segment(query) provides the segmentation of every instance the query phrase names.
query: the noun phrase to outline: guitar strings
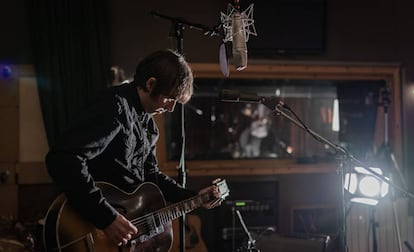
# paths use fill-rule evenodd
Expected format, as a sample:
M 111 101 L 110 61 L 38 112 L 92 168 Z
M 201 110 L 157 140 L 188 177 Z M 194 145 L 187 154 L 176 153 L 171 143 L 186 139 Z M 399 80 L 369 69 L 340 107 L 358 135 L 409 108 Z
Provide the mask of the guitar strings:
M 147 218 L 151 216 L 152 215 L 159 215 L 159 213 L 166 212 L 167 212 L 166 208 L 167 209 L 177 208 L 179 205 L 183 205 L 186 203 L 181 202 L 179 203 L 173 204 L 169 206 L 164 209 L 158 209 L 152 213 L 149 213 L 145 215 L 139 217 L 135 219 L 129 220 L 134 224 L 138 224 L 143 221 L 142 220 Z M 198 198 L 200 198 L 200 195 L 196 196 L 195 196 L 185 201 L 193 201 Z M 168 218 L 166 218 L 167 221 L 164 221 L 165 224 L 168 221 Z M 164 217 L 168 217 L 168 215 L 164 215 Z M 172 217 L 171 219 L 173 219 Z
M 153 215 L 153 216 L 158 217 L 160 224 L 164 224 L 171 220 L 176 218 L 180 216 L 177 210 L 173 212 L 174 213 L 168 214 L 168 209 L 175 209 L 175 208 L 180 210 L 180 212 L 188 212 L 191 211 L 189 209 L 185 209 L 184 210 L 181 208 L 185 207 L 185 203 L 193 201 L 195 205 L 194 209 L 202 205 L 203 201 L 202 199 L 209 195 L 208 194 L 207 192 L 206 194 L 198 195 L 191 198 L 183 202 L 176 203 L 169 206 L 164 209 L 159 209 L 153 212 L 154 213 L 149 213 L 134 219 L 130 220 L 132 224 L 133 224 L 138 227 L 138 235 L 141 234 L 147 233 L 149 230 L 149 226 L 150 226 L 147 220 L 147 219 Z

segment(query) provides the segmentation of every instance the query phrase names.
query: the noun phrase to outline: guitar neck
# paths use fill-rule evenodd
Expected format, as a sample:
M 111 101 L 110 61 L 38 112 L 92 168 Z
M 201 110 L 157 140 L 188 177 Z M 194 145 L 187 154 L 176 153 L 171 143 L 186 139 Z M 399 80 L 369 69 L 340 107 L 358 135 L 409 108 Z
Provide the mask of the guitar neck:
M 157 230 L 156 229 L 169 222 L 182 216 L 187 213 L 192 211 L 200 207 L 205 203 L 209 201 L 210 195 L 208 194 L 204 194 L 198 195 L 177 203 L 175 203 L 164 208 L 158 209 L 157 211 L 144 215 L 137 219 L 132 221 L 137 227 L 139 231 L 139 234 L 143 234 L 147 233 L 153 229 Z
M 209 196 L 209 194 L 201 194 L 203 195 L 198 195 L 177 203 L 175 203 L 157 211 L 156 213 L 159 217 L 162 223 L 166 223 L 170 221 L 178 218 L 189 212 L 190 212 L 200 207 L 205 203 L 208 202 Z
M 225 180 L 217 179 L 212 182 L 217 188 L 218 193 L 218 197 L 212 197 L 211 192 L 200 194 L 180 202 L 164 207 L 133 220 L 130 220 L 132 224 L 136 225 L 138 229 L 138 234 L 140 241 L 143 241 L 163 232 L 164 232 L 164 226 L 173 220 L 178 218 L 191 211 L 201 206 L 206 203 L 211 201 L 212 206 L 219 203 L 230 194 Z M 214 198 L 214 201 L 211 200 Z

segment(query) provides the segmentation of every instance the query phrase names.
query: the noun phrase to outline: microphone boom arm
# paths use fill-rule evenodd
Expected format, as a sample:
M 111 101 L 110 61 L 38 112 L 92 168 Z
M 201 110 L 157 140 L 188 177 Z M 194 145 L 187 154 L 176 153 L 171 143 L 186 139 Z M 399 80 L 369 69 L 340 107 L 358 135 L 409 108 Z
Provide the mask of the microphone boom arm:
M 204 35 L 223 37 L 223 35 L 220 31 L 219 29 L 220 25 L 211 28 L 207 26 L 190 22 L 180 17 L 173 17 L 162 14 L 159 13 L 155 11 L 151 11 L 150 14 L 155 17 L 158 17 L 169 20 L 172 22 L 177 23 L 188 26 L 190 28 L 202 31 Z
M 317 140 L 328 145 L 338 152 L 342 154 L 356 164 L 364 168 L 370 172 L 375 177 L 391 186 L 396 189 L 411 200 L 414 200 L 414 195 L 391 181 L 386 179 L 383 175 L 373 170 L 361 161 L 356 158 L 351 154 L 343 147 L 337 144 L 333 143 L 312 130 L 306 127 L 300 122 L 294 118 L 289 115 L 284 111 L 287 107 L 281 100 L 277 104 L 274 99 L 263 99 L 262 104 L 266 105 L 270 109 L 278 115 L 282 115 L 294 124 L 301 128 L 305 130 L 310 134 Z
M 392 181 L 387 179 L 382 175 L 378 173 L 356 158 L 352 155 L 343 147 L 333 143 L 315 132 L 299 121 L 287 114 L 284 110 L 288 110 L 294 114 L 297 117 L 289 107 L 281 101 L 278 102 L 273 98 L 261 100 L 263 101 L 261 102 L 273 111 L 278 115 L 282 115 L 294 124 L 301 128 L 305 130 L 310 134 L 318 141 L 326 144 L 335 149 L 339 153 L 343 154 L 343 159 L 347 158 L 348 159 L 369 171 L 373 176 L 395 188 L 405 196 L 411 200 L 414 200 L 414 195 L 403 188 L 397 185 Z M 338 173 L 341 178 L 340 180 L 341 194 L 341 222 L 339 228 L 339 235 L 340 251 L 343 252 L 347 251 L 346 238 L 347 233 L 346 222 L 346 208 L 344 186 L 344 180 L 345 176 L 344 167 L 344 161 L 342 160 Z
M 337 144 L 333 143 L 320 135 L 312 130 L 306 127 L 300 122 L 286 113 L 284 110 L 286 106 L 281 100 L 279 103 L 275 105 L 273 109 L 276 113 L 277 115 L 281 115 L 288 119 L 290 121 L 297 126 L 305 130 L 315 138 L 315 139 L 328 145 L 334 149 L 338 152 L 342 153 L 342 154 L 347 156 L 351 156 L 346 149 L 341 146 Z M 270 108 L 270 107 L 265 104 L 269 104 L 270 103 L 265 100 L 266 101 L 262 102 L 263 104 Z M 271 100 L 271 104 L 275 103 L 273 102 L 275 101 Z

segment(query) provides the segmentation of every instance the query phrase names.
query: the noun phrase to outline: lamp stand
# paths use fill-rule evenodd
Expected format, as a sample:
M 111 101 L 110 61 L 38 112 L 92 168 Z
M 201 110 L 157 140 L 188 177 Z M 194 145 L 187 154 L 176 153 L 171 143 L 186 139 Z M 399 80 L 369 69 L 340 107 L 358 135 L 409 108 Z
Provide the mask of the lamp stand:
M 393 153 L 389 144 L 388 121 L 388 113 L 390 102 L 390 92 L 387 86 L 382 91 L 382 102 L 379 104 L 383 106 L 384 120 L 384 140 L 383 144 L 379 148 L 376 157 L 382 157 L 385 164 L 390 173 L 390 179 L 393 183 L 394 178 L 393 174 L 395 171 L 398 175 L 401 182 L 406 189 L 407 187 L 406 182 L 403 176 Z M 394 221 L 396 232 L 398 247 L 398 251 L 402 252 L 402 244 L 399 224 L 398 220 L 398 216 L 396 208 L 396 193 L 393 187 L 390 188 L 391 192 L 392 202 L 393 209 Z
M 375 219 L 375 217 L 376 211 L 374 206 L 370 207 L 370 223 L 372 232 L 372 236 L 373 252 L 377 252 L 378 250 L 378 243 L 377 239 L 376 230 L 378 224 Z

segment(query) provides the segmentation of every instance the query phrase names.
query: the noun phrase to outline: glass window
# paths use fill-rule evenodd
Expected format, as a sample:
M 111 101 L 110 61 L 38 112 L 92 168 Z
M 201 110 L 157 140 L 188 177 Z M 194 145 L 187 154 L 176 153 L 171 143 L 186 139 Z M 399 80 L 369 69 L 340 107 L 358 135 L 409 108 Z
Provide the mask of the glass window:
M 321 161 L 333 161 L 335 156 L 333 150 L 328 146 L 317 141 L 309 134 L 283 116 L 279 115 L 261 103 L 246 103 L 224 102 L 220 100 L 219 95 L 220 90 L 227 89 L 249 92 L 265 97 L 275 97 L 287 104 L 296 115 L 312 130 L 334 143 L 339 143 L 352 147 L 358 139 L 349 135 L 355 133 L 355 128 L 361 126 L 365 133 L 369 133 L 366 138 L 373 138 L 375 124 L 375 112 L 379 89 L 383 82 L 373 81 L 350 81 L 261 79 L 197 78 L 195 82 L 195 90 L 193 98 L 185 106 L 184 116 L 186 140 L 185 156 L 187 160 L 221 160 L 244 159 L 269 159 L 292 158 L 301 163 L 311 163 Z M 178 160 L 181 152 L 182 141 L 181 132 L 181 106 L 177 106 L 175 113 L 166 113 L 166 143 L 168 160 Z M 366 118 L 362 120 L 355 127 L 355 120 Z M 365 151 L 370 147 L 366 147 L 361 150 Z M 373 114 L 374 117 L 366 117 Z M 348 110 L 351 105 L 352 111 Z

